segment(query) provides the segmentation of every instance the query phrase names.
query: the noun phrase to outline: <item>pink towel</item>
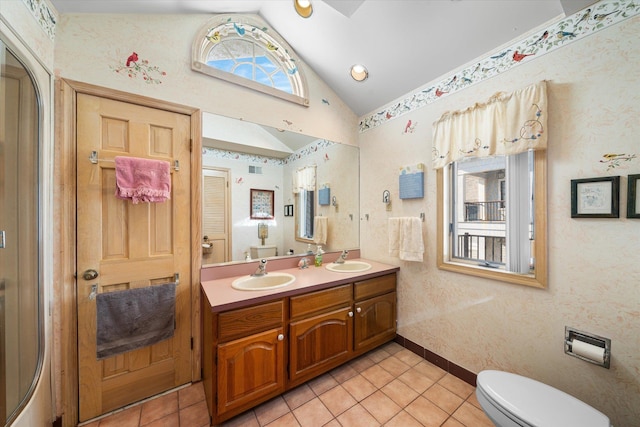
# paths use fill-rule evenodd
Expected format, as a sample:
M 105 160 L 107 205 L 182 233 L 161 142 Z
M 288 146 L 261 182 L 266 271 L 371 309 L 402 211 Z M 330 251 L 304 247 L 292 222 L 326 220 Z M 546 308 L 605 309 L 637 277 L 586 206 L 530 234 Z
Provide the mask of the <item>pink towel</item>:
M 120 199 L 130 199 L 135 204 L 142 202 L 163 202 L 170 199 L 171 189 L 170 163 L 166 161 L 127 157 L 121 157 L 119 156 L 115 158 L 116 182 L 116 189 L 115 196 Z

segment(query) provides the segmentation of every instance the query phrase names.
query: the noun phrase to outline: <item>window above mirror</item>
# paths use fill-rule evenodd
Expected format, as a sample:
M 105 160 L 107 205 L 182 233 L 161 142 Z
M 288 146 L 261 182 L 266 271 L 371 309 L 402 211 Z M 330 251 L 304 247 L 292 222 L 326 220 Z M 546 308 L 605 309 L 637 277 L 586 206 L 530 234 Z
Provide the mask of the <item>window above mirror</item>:
M 196 71 L 296 103 L 307 106 L 308 101 L 306 80 L 297 60 L 293 55 L 293 51 L 283 39 L 258 16 L 248 15 L 227 14 L 218 16 L 210 21 L 199 31 L 194 40 L 192 50 L 192 68 Z

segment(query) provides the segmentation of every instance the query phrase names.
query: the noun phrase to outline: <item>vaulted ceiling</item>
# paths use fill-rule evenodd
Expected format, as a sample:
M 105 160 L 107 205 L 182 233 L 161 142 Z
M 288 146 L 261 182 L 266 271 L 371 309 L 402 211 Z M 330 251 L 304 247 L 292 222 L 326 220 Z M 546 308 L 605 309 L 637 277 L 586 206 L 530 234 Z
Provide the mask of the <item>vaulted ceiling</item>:
M 309 18 L 302 18 L 295 12 L 292 0 L 117 0 L 102 1 L 81 0 L 51 0 L 59 13 L 131 13 L 142 14 L 165 13 L 256 13 L 263 17 L 278 33 L 286 39 L 302 60 L 312 68 L 358 116 L 363 116 L 444 75 L 553 20 L 570 15 L 591 4 L 594 0 L 326 0 L 312 0 L 313 12 Z M 357 63 L 366 65 L 370 77 L 364 82 L 354 82 L 349 73 L 351 66 Z

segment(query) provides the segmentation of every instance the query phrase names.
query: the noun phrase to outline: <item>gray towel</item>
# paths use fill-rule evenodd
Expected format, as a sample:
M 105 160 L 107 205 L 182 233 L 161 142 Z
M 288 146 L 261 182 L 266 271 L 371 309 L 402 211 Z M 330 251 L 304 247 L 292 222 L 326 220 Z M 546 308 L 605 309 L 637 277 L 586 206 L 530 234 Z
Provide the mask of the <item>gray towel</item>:
M 142 288 L 98 294 L 96 298 L 97 306 L 97 358 L 102 359 L 151 345 L 172 337 L 174 333 L 176 282 Z

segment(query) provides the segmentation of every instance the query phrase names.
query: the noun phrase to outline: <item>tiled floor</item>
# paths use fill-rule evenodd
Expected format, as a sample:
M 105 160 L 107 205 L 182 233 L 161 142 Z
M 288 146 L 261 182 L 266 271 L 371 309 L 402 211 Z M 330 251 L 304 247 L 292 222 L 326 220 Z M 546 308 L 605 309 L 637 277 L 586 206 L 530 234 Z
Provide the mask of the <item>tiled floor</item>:
M 396 343 L 392 342 L 238 416 L 222 424 L 223 427 L 366 427 L 370 426 L 407 427 L 435 426 L 450 427 L 494 427 L 482 411 L 475 397 L 474 387 L 428 362 Z M 86 425 L 86 427 L 207 427 L 209 418 L 205 401 L 202 383 L 198 383 L 154 399 Z

